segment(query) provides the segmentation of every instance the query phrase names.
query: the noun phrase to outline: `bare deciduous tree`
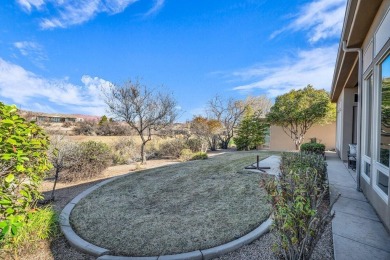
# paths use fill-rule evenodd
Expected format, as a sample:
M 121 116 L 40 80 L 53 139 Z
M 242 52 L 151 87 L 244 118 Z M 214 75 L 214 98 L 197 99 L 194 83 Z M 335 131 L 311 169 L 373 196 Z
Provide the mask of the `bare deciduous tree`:
M 240 119 L 244 112 L 245 112 L 246 108 L 245 104 L 241 101 L 237 101 L 231 98 L 227 100 L 225 100 L 218 96 L 216 96 L 211 100 L 209 101 L 208 108 L 209 117 L 213 119 L 218 120 L 222 125 L 223 130 L 218 135 L 218 139 L 220 140 L 222 149 L 227 149 L 230 141 L 234 134 L 234 131 L 239 122 Z
M 196 135 L 199 140 L 201 140 L 202 144 L 202 151 L 206 151 L 207 149 L 207 145 L 205 150 L 204 148 L 205 144 L 206 143 L 213 152 L 217 149 L 217 142 L 218 134 L 220 131 L 222 127 L 221 123 L 218 120 L 208 119 L 201 116 L 195 116 L 191 122 L 191 124 L 190 128 L 192 133 Z
M 122 120 L 129 124 L 130 127 L 136 131 L 142 140 L 141 151 L 142 164 L 146 164 L 145 144 L 152 139 L 153 131 L 158 131 L 163 129 L 172 124 L 177 117 L 177 113 L 176 109 L 177 103 L 171 95 L 159 92 L 155 92 L 153 89 L 149 89 L 137 80 L 134 82 L 129 80 L 122 86 L 112 85 L 103 91 L 105 96 L 105 102 L 108 106 L 109 110 L 117 119 Z
M 50 145 L 48 153 L 50 162 L 51 162 L 55 171 L 55 176 L 53 188 L 49 201 L 54 201 L 55 197 L 54 195 L 56 186 L 60 172 L 67 168 L 68 165 L 76 159 L 74 155 L 76 145 L 68 139 L 63 135 L 53 135 L 50 139 Z
M 260 95 L 262 96 L 249 96 L 245 99 L 244 103 L 247 107 L 251 108 L 251 111 L 256 114 L 261 118 L 265 118 L 266 115 L 270 110 L 272 106 L 273 105 L 271 100 L 266 97 L 265 95 Z

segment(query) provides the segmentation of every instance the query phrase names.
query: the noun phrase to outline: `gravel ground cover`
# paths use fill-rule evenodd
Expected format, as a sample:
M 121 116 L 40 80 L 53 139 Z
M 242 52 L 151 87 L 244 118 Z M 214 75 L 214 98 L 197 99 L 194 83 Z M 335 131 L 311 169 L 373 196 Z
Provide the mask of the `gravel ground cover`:
M 71 222 L 76 232 L 86 240 L 97 245 L 111 250 L 117 255 L 140 256 L 172 254 L 213 247 L 233 240 L 242 236 L 251 231 L 269 217 L 271 208 L 267 200 L 266 192 L 259 185 L 260 180 L 269 176 L 257 173 L 247 174 L 241 174 L 237 172 L 254 161 L 257 154 L 264 158 L 270 153 L 249 152 L 226 153 L 203 161 L 193 161 L 144 171 L 125 176 L 106 185 L 90 194 L 77 205 L 71 215 Z

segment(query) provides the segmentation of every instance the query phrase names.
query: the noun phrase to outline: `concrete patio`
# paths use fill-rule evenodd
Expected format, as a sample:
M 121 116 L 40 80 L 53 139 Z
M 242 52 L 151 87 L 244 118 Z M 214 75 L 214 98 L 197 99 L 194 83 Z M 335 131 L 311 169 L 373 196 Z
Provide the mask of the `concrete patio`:
M 390 235 L 381 222 L 374 210 L 365 197 L 364 194 L 356 190 L 356 173 L 348 169 L 346 165 L 337 157 L 336 153 L 327 153 L 328 172 L 330 185 L 331 197 L 333 200 L 339 193 L 340 196 L 333 208 L 336 214 L 332 222 L 332 226 L 335 260 L 364 260 L 368 259 L 385 260 L 390 260 Z

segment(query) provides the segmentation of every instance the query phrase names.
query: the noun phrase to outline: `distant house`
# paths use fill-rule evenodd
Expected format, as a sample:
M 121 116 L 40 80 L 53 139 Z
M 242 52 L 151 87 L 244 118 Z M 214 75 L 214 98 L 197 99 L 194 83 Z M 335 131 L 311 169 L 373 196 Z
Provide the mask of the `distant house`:
M 39 122 L 49 122 L 53 123 L 70 122 L 78 122 L 83 121 L 83 119 L 70 116 L 62 115 L 37 115 L 36 117 L 36 121 Z
M 357 144 L 356 155 L 357 189 L 362 191 L 373 206 L 387 228 L 390 229 L 390 180 L 389 176 L 390 166 L 390 0 L 348 0 L 347 8 L 337 57 L 332 86 L 331 97 L 332 101 L 337 103 L 337 119 L 336 150 L 341 159 L 347 160 L 349 144 Z
M 68 122 L 81 122 L 85 119 L 77 115 L 57 114 L 42 113 L 40 112 L 25 111 L 21 110 L 20 112 L 22 116 L 23 116 L 29 120 L 39 122 L 59 123 Z

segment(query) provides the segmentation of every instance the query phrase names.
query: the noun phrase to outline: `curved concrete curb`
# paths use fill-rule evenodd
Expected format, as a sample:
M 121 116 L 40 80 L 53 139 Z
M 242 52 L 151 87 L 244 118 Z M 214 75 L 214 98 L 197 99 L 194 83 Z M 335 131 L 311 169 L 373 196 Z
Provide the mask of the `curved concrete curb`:
M 61 230 L 64 235 L 68 241 L 73 247 L 82 252 L 95 256 L 102 256 L 111 252 L 107 249 L 96 246 L 86 241 L 77 235 L 73 230 L 70 224 L 69 218 L 72 210 L 79 201 L 93 191 L 102 186 L 118 178 L 119 177 L 115 177 L 108 180 L 103 181 L 87 189 L 79 194 L 68 203 L 64 208 L 61 213 L 59 217 L 59 222 Z
M 80 251 L 97 257 L 98 260 L 206 260 L 214 258 L 235 250 L 254 241 L 269 231 L 272 224 L 272 219 L 270 217 L 258 227 L 254 230 L 240 238 L 219 246 L 208 249 L 195 251 L 172 255 L 168 255 L 144 257 L 129 257 L 109 255 L 110 251 L 107 249 L 96 246 L 84 240 L 75 233 L 70 225 L 69 218 L 72 210 L 79 201 L 93 191 L 102 186 L 120 177 L 118 176 L 95 185 L 84 191 L 78 195 L 69 203 L 65 207 L 62 211 L 59 219 L 61 230 L 68 241 L 73 247 Z

